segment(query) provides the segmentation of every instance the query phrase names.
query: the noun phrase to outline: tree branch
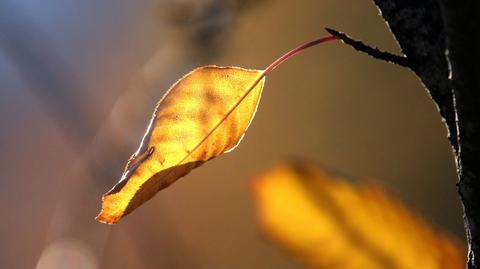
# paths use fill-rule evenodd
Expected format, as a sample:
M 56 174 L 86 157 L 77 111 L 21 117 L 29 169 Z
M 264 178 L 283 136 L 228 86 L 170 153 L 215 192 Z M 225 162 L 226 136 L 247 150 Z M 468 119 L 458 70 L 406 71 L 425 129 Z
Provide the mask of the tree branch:
M 396 64 L 400 66 L 405 67 L 412 69 L 414 63 L 404 56 L 396 55 L 389 52 L 382 51 L 375 47 L 371 47 L 367 45 L 360 41 L 353 39 L 344 33 L 343 32 L 339 32 L 333 29 L 329 28 L 325 28 L 326 31 L 332 35 L 336 36 L 346 44 L 352 46 L 355 50 L 366 53 L 374 58 Z
M 480 2 L 471 0 L 461 1 L 442 0 L 440 2 L 445 23 L 447 42 L 448 59 L 450 63 L 450 71 L 455 101 L 459 150 L 457 164 L 459 176 L 458 189 L 464 208 L 464 220 L 469 244 L 468 263 L 468 268 L 480 268 L 480 165 L 480 69 L 479 65 L 480 59 L 480 38 L 478 34 L 480 27 L 480 19 L 478 15 L 480 11 Z
M 437 106 L 444 122 L 446 123 L 449 133 L 449 140 L 454 149 L 455 157 L 458 149 L 457 140 L 457 132 L 455 124 L 455 112 L 453 104 L 453 95 L 450 83 L 448 79 L 449 72 L 448 63 L 445 56 L 446 46 L 446 40 L 442 17 L 438 3 L 434 0 L 426 0 L 422 1 L 412 0 L 373 0 L 389 27 L 397 41 L 403 53 L 412 61 L 418 63 L 414 66 L 413 70 L 420 79 Z
M 459 177 L 458 188 L 465 212 L 464 217 L 465 227 L 469 246 L 468 261 L 468 269 L 480 268 L 480 111 L 480 45 L 480 38 L 478 34 L 480 27 L 480 2 L 473 0 L 426 0 L 422 1 L 410 0 L 374 0 L 383 17 L 388 24 L 406 57 L 420 63 L 412 69 L 422 81 L 438 107 L 439 111 L 448 127 L 450 140 L 456 157 Z

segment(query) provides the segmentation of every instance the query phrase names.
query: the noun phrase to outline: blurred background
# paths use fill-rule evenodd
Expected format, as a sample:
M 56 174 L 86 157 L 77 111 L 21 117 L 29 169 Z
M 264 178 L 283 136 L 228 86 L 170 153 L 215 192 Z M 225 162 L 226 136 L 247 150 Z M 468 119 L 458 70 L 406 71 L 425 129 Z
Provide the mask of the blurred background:
M 241 145 L 234 151 L 207 163 L 159 194 L 117 225 L 108 227 L 93 220 L 100 208 L 101 195 L 117 182 L 127 159 L 135 151 L 146 128 L 155 104 L 171 84 L 194 67 L 209 64 L 238 66 L 262 69 L 288 49 L 325 34 L 323 27 L 329 26 L 386 50 L 399 53 L 398 46 L 371 1 L 323 0 L 286 1 L 276 0 L 144 0 L 140 1 L 2 0 L 0 4 L 0 196 L 0 268 L 283 268 L 302 267 L 264 237 L 256 225 L 254 205 L 249 190 L 251 176 L 280 160 L 292 156 L 304 157 L 356 178 L 372 178 L 381 182 L 430 221 L 463 239 L 461 208 L 455 189 L 456 178 L 453 158 L 444 128 L 436 109 L 414 74 L 402 68 L 372 59 L 340 43 L 331 42 L 308 50 L 293 58 L 269 75 L 258 112 Z

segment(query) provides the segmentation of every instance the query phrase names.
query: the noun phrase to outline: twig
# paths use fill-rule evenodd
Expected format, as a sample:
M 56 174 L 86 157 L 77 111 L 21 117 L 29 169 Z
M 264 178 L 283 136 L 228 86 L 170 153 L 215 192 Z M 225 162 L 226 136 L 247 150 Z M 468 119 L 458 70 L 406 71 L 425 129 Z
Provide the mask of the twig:
M 353 39 L 344 33 L 343 32 L 339 32 L 333 29 L 329 28 L 324 28 L 327 32 L 337 37 L 345 43 L 351 46 L 356 50 L 367 54 L 377 59 L 382 60 L 396 64 L 400 66 L 409 68 L 413 70 L 413 62 L 408 59 L 407 57 L 393 54 L 391 53 L 382 51 L 377 48 L 374 48 L 367 45 L 360 41 Z

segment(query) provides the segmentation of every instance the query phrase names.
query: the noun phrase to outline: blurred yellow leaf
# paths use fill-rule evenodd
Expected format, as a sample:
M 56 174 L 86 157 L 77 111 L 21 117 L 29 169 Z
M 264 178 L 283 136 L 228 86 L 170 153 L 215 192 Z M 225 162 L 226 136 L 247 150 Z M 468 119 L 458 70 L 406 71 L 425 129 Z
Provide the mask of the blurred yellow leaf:
M 264 231 L 274 240 L 311 268 L 346 269 L 386 269 L 390 268 L 401 269 L 436 269 L 443 268 L 458 269 L 465 268 L 465 251 L 446 233 L 435 230 L 420 217 L 410 211 L 397 199 L 393 197 L 378 185 L 372 184 L 356 184 L 311 165 L 305 164 L 282 164 L 255 178 L 253 186 L 258 212 L 258 217 Z
M 137 152 L 133 154 L 127 164 L 121 180 L 102 198 L 102 210 L 97 217 L 99 221 L 110 224 L 114 223 L 151 198 L 160 190 L 168 186 L 208 160 L 233 149 L 240 142 L 256 111 L 263 87 L 264 81 L 264 75 L 263 71 L 231 67 L 206 66 L 194 70 L 175 83 L 158 103 L 145 135 Z

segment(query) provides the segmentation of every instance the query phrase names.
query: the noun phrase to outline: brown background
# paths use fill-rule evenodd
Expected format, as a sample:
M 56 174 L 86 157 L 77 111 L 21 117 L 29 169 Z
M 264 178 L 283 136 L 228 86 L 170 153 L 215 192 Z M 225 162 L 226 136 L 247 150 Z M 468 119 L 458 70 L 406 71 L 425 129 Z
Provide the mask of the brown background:
M 376 178 L 432 222 L 462 236 L 461 208 L 455 190 L 456 177 L 453 157 L 446 139 L 446 132 L 435 107 L 413 73 L 393 65 L 374 60 L 339 43 L 332 42 L 308 50 L 285 63 L 269 76 L 257 114 L 242 143 L 237 149 L 206 164 L 161 193 L 116 226 L 111 227 L 97 223 L 93 218 L 100 207 L 100 195 L 116 182 L 130 153 L 135 151 L 156 102 L 168 86 L 184 73 L 196 66 L 206 64 L 231 65 L 261 69 L 291 47 L 325 34 L 323 26 L 333 27 L 388 51 L 399 52 L 396 44 L 371 1 L 283 1 L 279 0 L 251 1 L 240 9 L 229 1 L 161 1 L 33 1 L 16 1 L 15 12 L 20 12 L 45 34 L 37 38 L 34 46 L 41 46 L 47 38 L 60 60 L 54 76 L 65 76 L 65 65 L 75 79 L 68 78 L 75 89 L 64 89 L 81 105 L 84 119 L 92 125 L 92 137 L 78 135 L 81 147 L 72 146 L 71 122 L 62 124 L 50 111 L 51 107 L 34 94 L 35 86 L 18 67 L 13 56 L 0 45 L 0 217 L 0 268 L 33 268 L 50 253 L 64 252 L 92 264 L 91 268 L 299 268 L 302 267 L 263 237 L 255 223 L 254 205 L 248 187 L 249 177 L 280 160 L 292 156 L 305 157 L 356 178 Z M 221 11 L 206 12 L 207 22 L 219 24 L 214 41 L 208 43 L 208 34 L 199 30 L 202 20 L 193 21 L 188 18 L 204 11 L 204 6 L 217 6 Z M 101 178 L 95 176 L 88 162 L 93 162 L 116 176 Z M 67 258 L 70 268 L 89 268 Z M 62 268 L 40 264 L 37 268 Z

